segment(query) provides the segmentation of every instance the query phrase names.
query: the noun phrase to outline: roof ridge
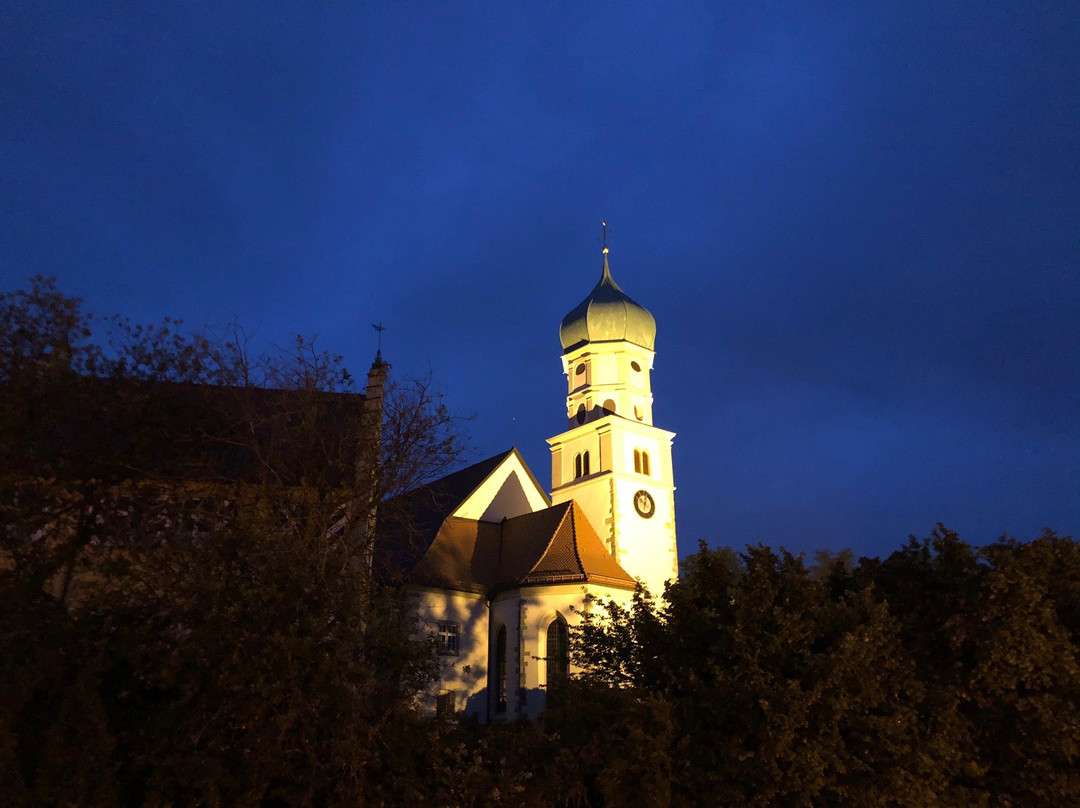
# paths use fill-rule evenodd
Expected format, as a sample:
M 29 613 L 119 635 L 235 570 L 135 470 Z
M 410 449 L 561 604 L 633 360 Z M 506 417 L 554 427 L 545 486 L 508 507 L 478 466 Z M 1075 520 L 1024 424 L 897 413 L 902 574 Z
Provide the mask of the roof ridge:
M 565 509 L 555 528 L 552 532 L 542 552 L 537 556 L 536 560 L 525 575 L 521 577 L 523 581 L 535 572 L 537 568 L 546 557 L 548 553 L 551 549 L 568 515 L 572 514 L 572 501 L 559 504 L 571 506 Z M 574 551 L 580 567 L 580 560 L 575 547 Z M 571 519 L 571 531 L 573 534 L 573 523 Z M 554 504 L 553 509 L 560 506 Z M 585 574 L 583 568 L 581 573 Z M 576 537 L 574 543 L 576 546 Z
M 571 529 L 572 547 L 576 561 L 581 572 L 588 581 L 588 573 L 582 560 L 578 545 L 577 527 L 575 518 L 576 514 L 575 501 L 570 499 L 570 506 L 568 513 L 571 519 L 570 525 Z
M 459 474 L 463 474 L 485 464 L 494 462 L 492 469 L 488 472 L 480 482 L 469 494 L 470 495 L 487 480 L 509 455 L 513 453 L 513 448 L 497 453 L 444 476 L 431 481 L 428 485 L 445 480 Z

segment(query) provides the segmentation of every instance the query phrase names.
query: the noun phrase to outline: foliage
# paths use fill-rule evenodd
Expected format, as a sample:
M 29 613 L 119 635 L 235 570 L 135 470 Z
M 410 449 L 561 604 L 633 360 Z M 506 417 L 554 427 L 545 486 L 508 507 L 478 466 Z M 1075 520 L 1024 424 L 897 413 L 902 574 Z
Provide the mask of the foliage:
M 1078 615 L 1080 584 L 1080 546 L 1048 532 L 1029 544 L 1006 539 L 977 551 L 941 526 L 927 541 L 914 541 L 884 561 L 821 558 L 813 575 L 798 557 L 757 545 L 734 560 L 730 551 L 702 548 L 685 561 L 680 580 L 669 588 L 662 607 L 639 595 L 629 610 L 610 603 L 606 616 L 588 618 L 575 641 L 582 699 L 568 708 L 580 715 L 596 714 L 601 687 L 630 702 L 603 721 L 611 738 L 633 738 L 641 708 L 652 710 L 656 744 L 633 754 L 653 772 L 671 772 L 670 798 L 653 789 L 650 805 L 1062 805 L 1080 802 L 1080 687 Z M 640 787 L 617 796 L 590 791 L 589 805 L 623 805 Z M 594 783 L 626 762 L 612 754 L 585 778 Z M 567 754 L 593 760 L 590 742 Z
M 881 560 L 820 552 L 809 569 L 801 557 L 755 545 L 741 554 L 701 545 L 660 600 L 640 590 L 630 604 L 596 604 L 572 638 L 576 676 L 537 722 L 481 727 L 463 719 L 426 720 L 416 711 L 416 696 L 436 672 L 430 645 L 416 641 L 408 603 L 369 576 L 374 505 L 446 470 L 459 448 L 453 420 L 429 385 L 419 381 L 386 391 L 380 439 L 339 358 L 300 338 L 289 350 L 253 360 L 242 331 L 186 333 L 176 321 L 145 328 L 116 317 L 96 322 L 48 279 L 36 278 L 30 291 L 0 296 L 0 803 L 13 806 L 121 805 L 622 806 L 1055 806 L 1080 804 L 1080 545 L 1050 532 L 1026 544 L 1007 538 L 977 549 L 943 527 Z
M 35 278 L 31 291 L 0 296 L 0 475 L 0 740 L 0 801 L 7 805 L 160 804 L 256 805 L 268 800 L 317 805 L 357 801 L 386 763 L 382 737 L 415 726 L 415 696 L 436 672 L 430 646 L 416 642 L 408 604 L 369 575 L 375 504 L 445 469 L 460 452 L 455 423 L 430 385 L 420 381 L 386 391 L 381 425 L 356 395 L 339 359 L 299 337 L 292 350 L 251 360 L 241 331 L 185 334 L 177 321 L 147 328 L 113 317 L 99 339 L 92 321 L 48 279 Z

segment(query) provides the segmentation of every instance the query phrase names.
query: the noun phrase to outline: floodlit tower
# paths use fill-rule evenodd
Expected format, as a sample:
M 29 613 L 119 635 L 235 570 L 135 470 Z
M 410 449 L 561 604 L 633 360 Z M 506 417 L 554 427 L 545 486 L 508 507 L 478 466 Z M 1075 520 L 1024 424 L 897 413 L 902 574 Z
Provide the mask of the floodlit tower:
M 560 329 L 563 371 L 568 380 L 568 430 L 548 440 L 552 454 L 552 503 L 575 500 L 621 566 L 657 596 L 662 595 L 665 582 L 678 576 L 671 444 L 674 433 L 654 427 L 650 375 L 653 364 L 656 326 L 653 316 L 622 291 L 610 274 L 605 223 L 602 276 L 592 292 L 563 319 Z

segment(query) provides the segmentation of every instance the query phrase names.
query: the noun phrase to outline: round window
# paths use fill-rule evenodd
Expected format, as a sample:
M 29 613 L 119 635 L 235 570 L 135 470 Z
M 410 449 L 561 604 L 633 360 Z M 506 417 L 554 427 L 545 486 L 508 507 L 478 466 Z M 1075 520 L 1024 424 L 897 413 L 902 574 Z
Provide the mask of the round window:
M 575 371 L 575 375 L 581 375 L 585 373 L 586 367 L 583 362 L 576 367 Z
M 636 372 L 640 372 L 641 368 L 640 364 L 636 361 L 631 361 L 631 366 L 632 370 Z

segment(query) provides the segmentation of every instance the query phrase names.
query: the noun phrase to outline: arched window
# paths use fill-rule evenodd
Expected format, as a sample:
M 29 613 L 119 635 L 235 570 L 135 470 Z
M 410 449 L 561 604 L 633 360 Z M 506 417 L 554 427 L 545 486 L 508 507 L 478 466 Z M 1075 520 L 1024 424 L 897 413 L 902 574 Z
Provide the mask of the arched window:
M 569 674 L 569 641 L 567 623 L 561 615 L 556 615 L 555 619 L 549 624 L 547 631 L 547 650 L 546 654 L 547 672 L 547 680 L 546 684 L 549 702 L 553 699 L 557 699 L 564 687 Z
M 575 457 L 574 464 L 575 462 L 575 479 L 582 477 L 582 456 L 579 452 Z
M 643 455 L 639 449 L 634 449 L 634 469 L 635 473 L 641 473 L 642 467 L 641 455 Z
M 588 476 L 590 473 L 590 463 L 589 452 L 587 451 L 582 454 L 582 476 Z
M 641 467 L 642 465 L 641 473 L 647 476 L 650 475 L 650 464 L 649 457 L 648 453 L 643 451 L 641 454 Z
M 587 412 L 584 402 L 578 406 L 576 414 L 576 419 L 578 424 L 582 424 L 586 420 Z
M 507 660 L 506 656 L 507 634 L 505 626 L 501 626 L 498 631 L 496 640 L 494 672 L 495 676 L 494 690 L 496 698 L 495 713 L 505 713 L 507 708 Z
M 609 415 L 616 413 L 616 402 L 612 399 L 605 399 L 603 406 L 604 413 Z

